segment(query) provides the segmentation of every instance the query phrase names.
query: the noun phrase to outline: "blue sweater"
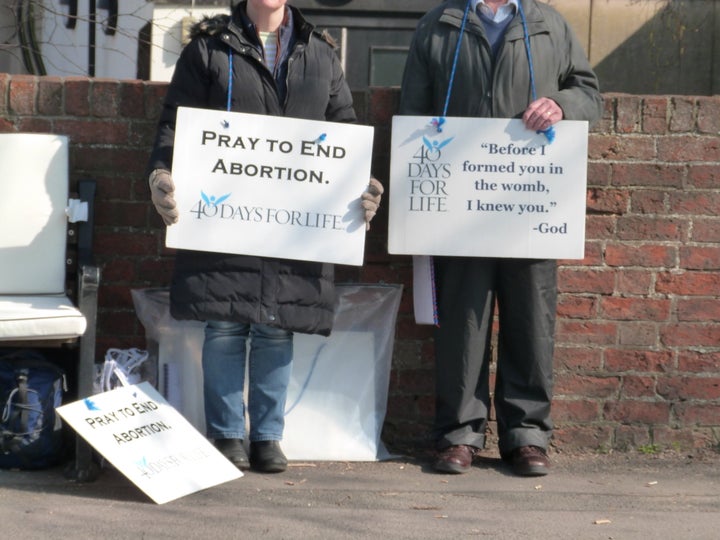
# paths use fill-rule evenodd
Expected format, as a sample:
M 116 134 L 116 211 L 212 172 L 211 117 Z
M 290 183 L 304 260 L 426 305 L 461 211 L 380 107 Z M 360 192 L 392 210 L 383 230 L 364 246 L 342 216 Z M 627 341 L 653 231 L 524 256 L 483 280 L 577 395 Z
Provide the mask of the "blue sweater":
M 508 17 L 500 22 L 496 22 L 489 18 L 482 12 L 478 11 L 479 16 L 484 26 L 492 51 L 493 57 L 496 57 L 504 35 L 507 28 L 514 17 Z

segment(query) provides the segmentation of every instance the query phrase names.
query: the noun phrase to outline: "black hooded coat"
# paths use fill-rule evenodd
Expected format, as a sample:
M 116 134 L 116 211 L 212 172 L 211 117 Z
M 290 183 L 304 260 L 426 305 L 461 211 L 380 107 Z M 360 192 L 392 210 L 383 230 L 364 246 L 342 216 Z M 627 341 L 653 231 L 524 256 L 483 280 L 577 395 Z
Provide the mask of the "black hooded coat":
M 329 39 L 317 32 L 294 7 L 289 6 L 293 31 L 287 36 L 281 35 L 281 49 L 275 74 L 271 73 L 263 62 L 263 52 L 255 27 L 247 17 L 244 2 L 235 7 L 231 16 L 220 16 L 204 20 L 193 28 L 192 39 L 182 52 L 170 83 L 160 118 L 156 140 L 148 167 L 171 170 L 176 111 L 179 106 L 226 110 L 229 82 L 229 50 L 233 55 L 232 111 L 326 121 L 355 122 L 356 118 L 350 93 L 339 60 Z M 217 320 L 265 324 L 303 333 L 329 335 L 332 327 L 335 295 L 334 288 L 334 269 L 332 264 L 196 251 L 178 250 L 170 292 L 172 316 L 179 320 Z

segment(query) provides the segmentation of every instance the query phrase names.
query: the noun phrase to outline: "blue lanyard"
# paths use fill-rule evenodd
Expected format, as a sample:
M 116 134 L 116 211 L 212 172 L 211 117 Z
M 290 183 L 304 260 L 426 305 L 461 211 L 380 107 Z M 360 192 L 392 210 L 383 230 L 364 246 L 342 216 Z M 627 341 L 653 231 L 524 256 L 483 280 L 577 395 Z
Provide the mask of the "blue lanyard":
M 527 21 L 522 7 L 520 3 L 518 3 L 518 7 L 524 31 L 524 42 L 529 65 L 530 83 L 531 87 L 532 99 L 534 102 L 537 98 L 535 79 L 534 68 L 531 50 Z
M 532 100 L 533 101 L 537 100 L 537 96 L 535 82 L 535 77 L 533 59 L 531 51 L 529 34 L 527 22 L 521 2 L 518 2 L 518 9 L 522 21 L 524 33 L 524 40 L 529 67 L 530 81 Z M 553 142 L 555 138 L 555 131 L 552 125 L 544 130 L 537 131 L 540 133 L 544 133 L 549 143 Z
M 464 33 L 470 6 L 473 0 L 468 0 L 464 12 L 454 56 L 446 97 L 441 119 L 437 123 L 438 131 L 441 131 L 440 126 L 444 121 L 448 108 L 459 57 L 462 39 Z M 527 22 L 521 2 L 518 2 L 518 9 L 523 25 L 525 47 L 529 65 L 530 81 L 532 101 L 537 99 L 534 68 Z M 551 126 L 545 130 L 539 131 L 544 134 L 551 144 L 555 138 L 555 129 Z
M 448 86 L 445 103 L 443 108 L 442 117 L 446 116 L 455 76 L 458 62 L 462 39 L 464 33 L 470 6 L 473 0 L 468 0 L 464 13 L 456 46 L 453 63 L 450 76 L 450 80 Z
M 228 70 L 228 80 L 227 103 L 227 111 L 230 112 L 231 110 L 231 100 L 233 84 L 233 52 L 231 48 L 229 49 L 228 58 L 229 65 Z

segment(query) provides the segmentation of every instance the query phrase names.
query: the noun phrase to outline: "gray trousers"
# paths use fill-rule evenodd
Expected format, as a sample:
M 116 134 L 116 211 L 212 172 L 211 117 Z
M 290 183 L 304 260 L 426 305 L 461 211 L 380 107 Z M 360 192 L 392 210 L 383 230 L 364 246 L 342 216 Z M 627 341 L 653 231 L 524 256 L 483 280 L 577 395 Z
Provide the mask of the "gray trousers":
M 434 432 L 437 449 L 462 444 L 483 448 L 490 405 L 490 355 L 494 305 L 498 304 L 498 357 L 493 401 L 497 418 L 500 453 L 505 455 L 518 446 L 532 445 L 547 448 L 553 427 L 550 415 L 553 380 L 553 357 L 557 296 L 557 265 L 555 260 L 435 257 L 435 263 L 439 324 L 435 331 L 436 369 L 436 414 Z

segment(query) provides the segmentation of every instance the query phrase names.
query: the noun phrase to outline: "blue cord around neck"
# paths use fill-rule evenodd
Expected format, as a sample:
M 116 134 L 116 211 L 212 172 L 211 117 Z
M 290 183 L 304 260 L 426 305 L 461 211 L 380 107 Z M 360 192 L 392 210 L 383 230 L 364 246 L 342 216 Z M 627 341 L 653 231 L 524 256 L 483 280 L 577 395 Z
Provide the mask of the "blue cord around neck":
M 518 3 L 518 8 L 522 23 L 524 32 L 524 42 L 529 65 L 530 82 L 532 98 L 532 101 L 537 100 L 537 96 L 535 82 L 535 75 L 528 29 L 527 22 L 523 9 L 520 3 Z
M 233 52 L 231 48 L 229 49 L 228 60 L 229 64 L 228 71 L 228 80 L 227 103 L 227 111 L 230 112 L 231 110 L 231 100 L 233 85 Z
M 442 113 L 443 118 L 446 116 L 448 108 L 454 80 L 456 72 L 462 40 L 469 12 L 469 10 L 472 0 L 468 0 L 464 12 L 454 55 L 454 58 L 444 106 Z
M 529 68 L 530 82 L 532 101 L 537 101 L 537 95 L 535 81 L 535 76 L 533 60 L 530 43 L 529 32 L 527 22 L 521 2 L 518 2 L 518 9 L 523 26 L 525 47 L 528 60 Z M 543 133 L 546 137 L 549 143 L 553 142 L 555 138 L 555 131 L 552 125 L 544 130 L 539 130 L 538 133 Z
M 441 118 L 444 120 L 447 113 L 458 62 L 461 45 L 469 12 L 470 6 L 474 0 L 468 0 L 465 7 L 453 60 L 447 92 Z M 529 66 L 530 82 L 532 101 L 537 100 L 537 95 L 535 83 L 535 75 L 528 28 L 527 21 L 520 0 L 517 4 L 523 27 L 525 47 Z M 538 131 L 538 133 L 543 133 L 551 144 L 555 138 L 555 130 L 551 125 L 548 129 Z M 440 120 L 437 124 L 438 131 L 441 130 L 440 125 L 444 122 Z

